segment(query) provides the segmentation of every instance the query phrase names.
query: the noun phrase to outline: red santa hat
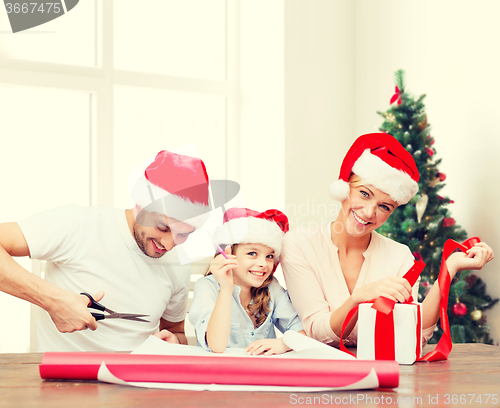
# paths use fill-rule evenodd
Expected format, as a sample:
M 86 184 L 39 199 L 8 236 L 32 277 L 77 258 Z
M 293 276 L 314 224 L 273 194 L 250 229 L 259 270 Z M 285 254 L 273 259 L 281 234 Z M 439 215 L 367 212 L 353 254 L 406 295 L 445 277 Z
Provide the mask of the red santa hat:
M 419 173 L 412 155 L 392 136 L 385 133 L 372 133 L 358 137 L 348 151 L 342 163 L 340 171 L 339 180 L 333 182 L 330 186 L 330 194 L 333 199 L 342 201 L 349 197 L 350 189 L 348 180 L 352 172 L 360 177 L 364 182 L 371 185 L 387 194 L 400 205 L 405 204 L 418 192 Z
M 282 242 L 284 234 L 289 230 L 289 225 L 287 216 L 279 210 L 272 209 L 262 212 L 255 211 L 245 208 L 229 208 L 224 215 L 224 223 L 214 232 L 214 239 L 217 244 L 223 246 L 237 244 L 248 244 L 252 243 L 265 245 L 273 249 L 275 253 L 275 264 L 277 265 L 281 251 Z
M 204 162 L 199 158 L 173 153 L 165 150 L 159 152 L 151 163 L 144 170 L 136 172 L 135 177 L 131 175 L 131 197 L 134 204 L 144 210 L 159 213 L 194 226 L 198 228 L 202 226 L 208 216 L 210 208 L 209 199 L 209 181 Z

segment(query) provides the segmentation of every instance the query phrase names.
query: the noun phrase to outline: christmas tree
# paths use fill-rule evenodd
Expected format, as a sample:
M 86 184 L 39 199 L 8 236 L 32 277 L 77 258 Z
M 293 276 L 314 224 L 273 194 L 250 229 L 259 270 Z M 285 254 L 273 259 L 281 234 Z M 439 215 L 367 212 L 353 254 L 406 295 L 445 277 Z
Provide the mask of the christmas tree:
M 439 193 L 445 185 L 446 175 L 437 169 L 442 160 L 435 157 L 434 139 L 431 135 L 424 104 L 425 94 L 416 99 L 407 93 L 404 81 L 404 71 L 398 70 L 395 75 L 396 83 L 395 93 L 390 100 L 391 107 L 385 112 L 376 112 L 385 118 L 380 130 L 395 137 L 413 156 L 420 174 L 419 192 L 408 204 L 398 207 L 387 221 L 378 231 L 382 234 L 396 241 L 407 245 L 417 260 L 421 259 L 427 264 L 422 274 L 419 290 L 419 302 L 426 296 L 439 273 L 444 242 L 450 238 L 460 243 L 467 238 L 467 232 L 455 222 L 448 207 L 453 201 Z M 475 342 L 492 343 L 483 311 L 492 307 L 498 300 L 487 295 L 484 282 L 470 271 L 463 271 L 456 275 L 451 283 L 448 308 L 448 314 L 453 343 Z M 439 323 L 430 343 L 437 343 L 442 333 Z

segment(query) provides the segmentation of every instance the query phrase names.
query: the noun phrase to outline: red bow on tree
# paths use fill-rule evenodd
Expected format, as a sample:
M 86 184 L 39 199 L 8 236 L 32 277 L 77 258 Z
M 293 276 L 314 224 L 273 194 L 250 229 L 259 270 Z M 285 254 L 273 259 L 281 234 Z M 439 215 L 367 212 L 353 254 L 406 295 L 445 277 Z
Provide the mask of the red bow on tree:
M 397 99 L 397 104 L 400 105 L 402 101 L 402 94 L 397 86 L 395 88 L 395 93 L 392 97 L 390 101 L 390 104 L 394 103 Z

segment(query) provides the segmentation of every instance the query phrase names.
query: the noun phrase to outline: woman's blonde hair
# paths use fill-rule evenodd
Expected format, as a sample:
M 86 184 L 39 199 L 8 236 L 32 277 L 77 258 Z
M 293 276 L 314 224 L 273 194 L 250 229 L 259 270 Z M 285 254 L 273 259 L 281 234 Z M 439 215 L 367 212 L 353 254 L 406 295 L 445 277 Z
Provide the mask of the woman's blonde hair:
M 364 180 L 359 176 L 352 172 L 351 173 L 348 179 L 349 186 L 350 185 L 354 187 L 357 187 L 365 184 Z
M 268 306 L 270 299 L 269 289 L 268 286 L 272 282 L 274 273 L 271 273 L 266 279 L 260 287 L 251 287 L 251 295 L 253 302 L 249 304 L 246 308 L 250 315 L 255 316 L 256 322 L 257 327 L 264 323 L 270 310 Z M 231 254 L 236 255 L 238 244 L 233 244 L 231 247 Z M 207 276 L 212 274 L 209 269 L 208 269 L 204 276 Z M 221 253 L 217 252 L 215 253 L 214 258 L 218 256 Z M 221 248 L 224 248 L 228 245 L 220 245 Z

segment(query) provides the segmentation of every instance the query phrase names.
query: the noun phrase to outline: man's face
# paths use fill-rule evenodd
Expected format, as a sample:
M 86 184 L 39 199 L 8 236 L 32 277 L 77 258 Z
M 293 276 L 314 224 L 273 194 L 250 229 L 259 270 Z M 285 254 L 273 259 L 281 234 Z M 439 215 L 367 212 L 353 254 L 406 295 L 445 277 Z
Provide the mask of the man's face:
M 189 235 L 195 231 L 195 227 L 191 225 L 181 222 L 173 218 L 169 218 L 164 215 L 156 213 L 142 211 L 138 214 L 133 226 L 133 232 L 136 243 L 145 255 L 154 258 L 159 258 L 169 251 L 175 246 L 184 243 L 187 239 Z

